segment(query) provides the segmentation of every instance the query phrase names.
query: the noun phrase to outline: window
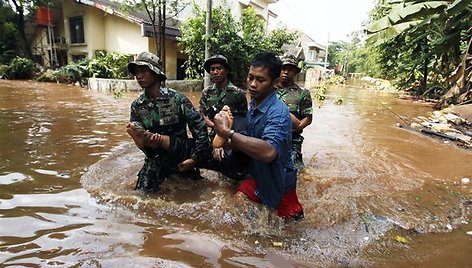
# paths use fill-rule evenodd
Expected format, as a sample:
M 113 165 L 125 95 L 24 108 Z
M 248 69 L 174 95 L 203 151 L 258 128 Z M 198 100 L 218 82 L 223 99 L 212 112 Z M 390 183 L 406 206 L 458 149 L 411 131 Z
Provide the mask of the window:
M 312 49 L 309 48 L 308 55 L 308 60 L 313 61 L 317 60 L 316 59 L 316 51 Z
M 85 43 L 84 35 L 83 18 L 82 16 L 77 16 L 75 17 L 70 17 L 69 20 L 70 30 L 71 40 L 71 44 L 84 43 Z
M 83 54 L 79 54 L 77 55 L 71 55 L 72 59 L 73 62 L 77 62 L 85 59 L 86 57 L 87 56 Z

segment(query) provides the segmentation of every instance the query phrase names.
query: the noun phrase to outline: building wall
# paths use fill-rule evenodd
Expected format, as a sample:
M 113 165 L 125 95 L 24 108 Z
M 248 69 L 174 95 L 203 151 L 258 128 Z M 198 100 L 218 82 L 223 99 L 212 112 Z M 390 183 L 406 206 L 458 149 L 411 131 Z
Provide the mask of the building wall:
M 151 48 L 147 38 L 141 35 L 141 29 L 140 25 L 130 22 L 122 18 L 110 15 L 106 15 L 104 23 L 104 32 L 102 33 L 105 38 L 105 50 L 109 52 L 116 52 L 129 54 L 136 55 L 143 51 L 147 51 Z
M 68 61 L 72 63 L 72 55 L 84 55 L 89 56 L 89 51 L 87 47 L 87 41 L 91 38 L 87 34 L 86 30 L 88 26 L 86 12 L 88 8 L 87 6 L 81 5 L 69 0 L 65 0 L 62 2 L 63 6 L 62 10 L 64 21 L 64 34 L 66 41 L 69 46 L 68 53 Z M 85 43 L 81 44 L 71 44 L 71 41 L 69 25 L 69 17 L 83 16 Z
M 105 25 L 105 18 L 102 11 L 99 10 L 92 7 L 86 7 L 86 13 L 84 19 L 84 27 L 85 41 L 87 45 L 87 49 L 88 57 L 92 58 L 95 54 L 95 51 L 100 50 L 106 50 L 106 45 L 105 36 L 106 32 Z
M 166 39 L 165 47 L 166 49 L 166 56 L 165 54 L 166 59 L 165 63 L 166 75 L 169 80 L 171 80 L 176 79 L 177 75 L 177 57 L 178 49 L 176 41 Z M 149 38 L 149 51 L 156 54 L 155 38 Z

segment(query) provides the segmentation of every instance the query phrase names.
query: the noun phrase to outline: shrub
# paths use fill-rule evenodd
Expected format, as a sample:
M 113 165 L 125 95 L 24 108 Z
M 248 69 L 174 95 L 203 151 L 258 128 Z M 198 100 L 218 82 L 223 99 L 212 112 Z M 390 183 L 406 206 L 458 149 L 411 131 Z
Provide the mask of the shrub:
M 33 74 L 37 69 L 34 62 L 31 60 L 27 58 L 17 57 L 15 57 L 10 64 L 4 75 L 5 78 L 12 79 L 26 79 L 31 78 Z
M 88 63 L 87 69 L 90 77 L 105 78 L 114 78 L 118 79 L 123 78 L 130 78 L 127 67 L 129 61 L 129 57 L 125 54 L 115 53 L 114 52 L 108 53 L 101 51 L 99 51 L 94 59 L 90 60 Z
M 8 69 L 8 65 L 6 65 L 0 64 L 0 78 L 3 78 L 4 75 Z
M 55 70 L 49 69 L 36 79 L 43 82 L 74 83 L 78 82 L 84 86 L 85 78 L 89 76 L 87 71 L 88 61 L 84 60 L 61 67 Z

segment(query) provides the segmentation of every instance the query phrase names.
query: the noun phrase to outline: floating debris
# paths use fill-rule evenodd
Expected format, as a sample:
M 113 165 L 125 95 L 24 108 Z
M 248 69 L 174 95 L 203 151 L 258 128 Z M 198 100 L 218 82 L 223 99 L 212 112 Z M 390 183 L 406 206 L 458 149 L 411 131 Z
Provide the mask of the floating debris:
M 341 105 L 343 102 L 343 98 L 342 97 L 338 97 L 332 102 L 337 105 Z
M 393 237 L 393 240 L 400 242 L 404 244 L 408 244 L 411 242 L 408 239 L 402 236 L 398 235 L 397 235 Z

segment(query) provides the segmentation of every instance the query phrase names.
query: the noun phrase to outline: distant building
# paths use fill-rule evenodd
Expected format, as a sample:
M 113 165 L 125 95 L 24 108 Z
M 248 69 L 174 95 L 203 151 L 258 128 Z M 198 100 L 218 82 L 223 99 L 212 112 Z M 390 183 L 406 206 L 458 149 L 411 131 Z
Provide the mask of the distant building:
M 243 12 L 243 10 L 249 7 L 253 7 L 257 15 L 263 20 L 267 23 L 271 17 L 277 17 L 276 14 L 269 10 L 269 4 L 275 3 L 280 0 L 213 0 L 212 2 L 213 7 L 222 6 L 231 10 L 233 15 L 236 19 L 240 18 Z M 192 8 L 190 4 L 185 11 L 181 13 L 182 15 L 178 18 L 182 20 L 192 15 Z M 206 0 L 194 0 L 200 7 L 206 8 Z
M 295 30 L 298 34 L 298 38 L 293 44 L 285 45 L 282 48 L 285 53 L 289 52 L 297 57 L 297 59 L 304 62 L 304 67 L 307 68 L 318 66 L 324 67 L 324 61 L 326 53 L 326 48 L 322 45 L 313 40 L 313 39 L 303 32 L 299 30 Z
M 316 85 L 318 85 L 323 78 L 325 71 L 324 67 L 325 63 L 326 48 L 315 41 L 307 35 L 299 30 L 295 30 L 298 34 L 298 38 L 294 43 L 285 45 L 282 48 L 285 54 L 286 53 L 294 54 L 298 61 L 300 61 L 299 67 L 303 66 L 302 71 L 296 77 L 296 81 L 301 84 L 302 84 L 307 88 L 311 88 Z

